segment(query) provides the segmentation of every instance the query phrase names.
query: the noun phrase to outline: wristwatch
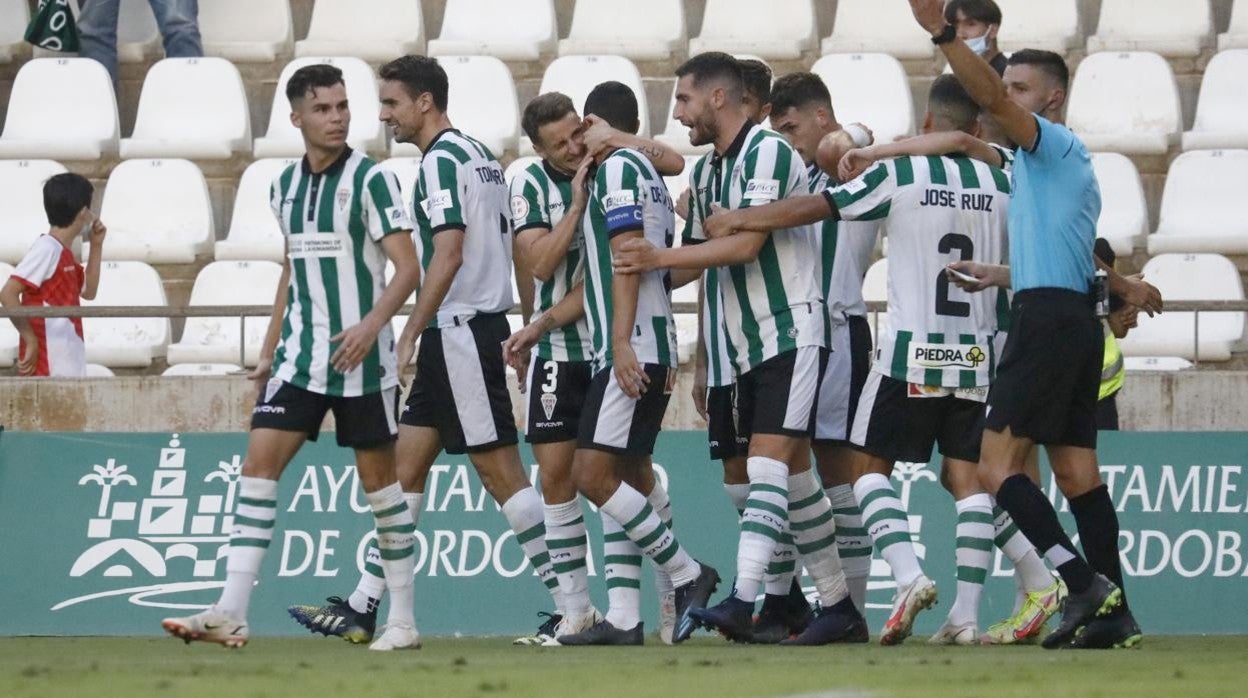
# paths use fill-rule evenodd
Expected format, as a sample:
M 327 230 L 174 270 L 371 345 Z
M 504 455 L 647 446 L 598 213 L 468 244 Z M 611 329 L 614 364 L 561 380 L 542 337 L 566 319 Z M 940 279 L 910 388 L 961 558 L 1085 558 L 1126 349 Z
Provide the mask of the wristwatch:
M 951 42 L 957 38 L 957 31 L 954 25 L 950 24 L 946 24 L 944 28 L 940 34 L 933 37 L 931 40 L 934 45 L 941 45 Z

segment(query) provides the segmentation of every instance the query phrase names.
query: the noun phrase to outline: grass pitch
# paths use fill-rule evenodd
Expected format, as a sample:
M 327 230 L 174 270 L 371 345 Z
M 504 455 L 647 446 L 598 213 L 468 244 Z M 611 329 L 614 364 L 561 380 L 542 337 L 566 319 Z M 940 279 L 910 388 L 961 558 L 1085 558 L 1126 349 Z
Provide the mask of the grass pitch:
M 666 647 L 651 639 L 642 648 L 514 648 L 506 638 L 428 638 L 420 651 L 379 654 L 333 639 L 254 638 L 249 647 L 233 652 L 214 645 L 187 645 L 169 638 L 0 638 L 0 696 L 210 696 L 214 698 L 245 698 L 253 696 L 537 696 L 663 696 L 667 698 L 686 696 L 914 696 L 932 698 L 947 696 L 1243 696 L 1242 674 L 1248 654 L 1247 636 L 1185 637 L 1146 637 L 1141 649 L 1097 652 L 1051 652 L 1036 647 L 974 648 L 929 647 L 918 637 L 895 649 L 873 645 L 791 648 L 730 645 L 711 637 L 699 637 L 680 647 Z

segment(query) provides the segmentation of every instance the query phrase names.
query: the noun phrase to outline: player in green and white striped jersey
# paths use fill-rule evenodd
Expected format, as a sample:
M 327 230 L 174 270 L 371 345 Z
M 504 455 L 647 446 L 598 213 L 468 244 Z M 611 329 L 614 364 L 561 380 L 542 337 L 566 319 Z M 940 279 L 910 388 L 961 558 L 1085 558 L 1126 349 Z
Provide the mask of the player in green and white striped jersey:
M 303 136 L 307 153 L 300 163 L 289 167 L 272 183 L 272 207 L 286 240 L 287 255 L 259 365 L 251 375 L 259 389 L 231 530 L 225 586 L 218 602 L 206 611 L 184 618 L 167 618 L 161 626 L 184 641 L 203 640 L 239 648 L 248 641 L 247 613 L 250 596 L 274 530 L 278 478 L 305 441 L 317 439 L 326 411 L 334 411 L 339 445 L 353 447 L 360 478 L 375 516 L 380 552 L 377 572 L 392 595 L 386 632 L 370 646 L 376 651 L 419 647 L 413 616 L 414 526 L 395 475 L 395 449 L 398 376 L 389 321 L 420 279 L 410 232 L 413 224 L 403 206 L 396 177 L 345 144 L 351 117 L 341 70 L 328 65 L 309 65 L 295 71 L 286 88 L 294 123 Z M 320 626 L 311 615 L 300 619 L 310 628 L 359 642 L 371 639 L 375 627 L 376 605 L 361 597 L 354 609 L 344 603 L 337 624 Z M 395 277 L 388 286 L 383 279 L 387 257 L 395 264 Z

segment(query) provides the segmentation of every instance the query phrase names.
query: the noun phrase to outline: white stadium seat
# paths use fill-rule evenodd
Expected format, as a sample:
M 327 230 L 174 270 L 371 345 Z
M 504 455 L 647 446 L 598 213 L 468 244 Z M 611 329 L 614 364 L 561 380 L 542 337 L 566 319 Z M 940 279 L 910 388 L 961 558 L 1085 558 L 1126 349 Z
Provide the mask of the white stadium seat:
M 1189 369 L 1195 365 L 1189 361 L 1179 357 L 1129 357 L 1124 357 L 1124 367 L 1128 372 L 1140 371 L 1171 372 Z
M 226 376 L 239 373 L 243 370 L 237 364 L 217 363 L 187 363 L 170 366 L 162 373 L 162 377 L 214 376 Z
M 16 329 L 9 320 L 0 321 L 0 368 L 8 368 L 13 366 L 16 360 L 20 337 Z M 0 288 L 4 285 L 13 272 L 13 266 L 0 261 Z
M 281 273 L 281 264 L 265 261 L 212 262 L 199 272 L 192 289 L 189 306 L 244 305 L 268 305 L 275 296 Z M 188 318 L 180 341 L 168 347 L 168 363 L 231 363 L 240 359 L 240 321 L 238 317 L 211 317 L 207 318 Z M 254 366 L 258 361 L 269 317 L 247 317 L 245 324 L 245 366 Z
M 698 338 L 698 315 L 694 313 L 675 313 L 674 320 L 676 325 L 678 361 L 683 362 L 689 361 L 695 357 L 695 351 Z M 699 282 L 693 282 L 688 285 L 695 288 L 695 294 Z
M 1143 244 L 1148 233 L 1149 225 L 1146 201 L 1139 173 L 1131 160 L 1125 156 L 1117 153 L 1094 153 L 1092 157 L 1092 163 L 1101 193 L 1102 207 L 1097 226 L 1097 236 L 1106 239 L 1118 255 L 1130 255 L 1135 247 Z
M 621 55 L 636 61 L 668 60 L 685 48 L 687 36 L 683 2 L 679 0 L 631 0 L 625 3 L 614 0 L 578 0 L 574 9 L 569 36 L 559 42 L 559 55 L 587 55 L 610 54 Z
M 815 63 L 811 70 L 822 78 L 828 88 L 837 120 L 843 124 L 859 122 L 871 128 L 877 143 L 889 143 L 897 138 L 914 134 L 914 107 L 907 77 L 903 68 L 897 58 L 881 53 L 862 54 L 833 54 L 825 56 Z
M 49 230 L 49 224 L 42 203 L 42 190 L 44 182 L 53 175 L 66 172 L 66 168 L 52 160 L 0 160 L 0 261 L 18 263 L 36 239 Z M 7 322 L 0 319 L 0 324 Z
M 49 158 L 65 160 L 96 160 L 116 153 L 119 136 L 119 120 L 113 85 L 106 69 L 95 60 L 79 58 L 37 58 L 29 61 L 19 70 L 10 95 L 8 111 L 3 133 L 0 137 L 0 158 Z
M 1176 356 L 1189 359 L 1224 361 L 1229 359 L 1235 345 L 1244 335 L 1244 312 L 1202 312 L 1199 316 L 1199 353 L 1195 346 L 1196 313 L 1168 311 L 1153 317 L 1140 313 L 1138 327 L 1119 343 L 1125 356 Z M 1240 276 L 1235 264 L 1225 257 L 1214 254 L 1164 254 L 1151 258 L 1141 271 L 1149 282 L 1155 285 L 1167 300 L 1244 300 L 1244 292 Z
M 1244 89 L 1244 78 L 1248 73 L 1248 49 L 1233 49 L 1217 53 L 1206 67 L 1203 77 L 1192 131 L 1184 133 L 1182 137 L 1182 150 L 1242 148 L 1248 148 L 1248 124 L 1245 120 L 1245 114 L 1248 110 L 1248 95 Z
M 1080 36 L 1078 0 L 1049 0 L 1039 3 L 1034 0 L 996 0 L 1002 12 L 1003 24 L 998 33 L 998 43 L 1002 50 L 1009 53 L 1025 48 L 1047 50 L 1062 54 L 1079 45 Z
M 103 259 L 108 260 L 129 260 L 153 263 L 192 263 L 196 256 L 211 253 L 214 237 L 212 207 L 206 182 L 199 168 L 192 162 L 182 159 L 136 159 L 122 162 L 114 168 L 105 188 L 99 217 L 109 225 Z M 84 243 L 83 256 L 87 255 L 89 245 Z
M 1230 23 L 1227 32 L 1218 36 L 1217 47 L 1219 51 L 1235 48 L 1248 48 L 1248 0 L 1235 0 L 1231 13 Z
M 770 60 L 796 60 L 802 58 L 803 52 L 815 50 L 818 41 L 814 7 L 811 0 L 773 0 L 764 4 L 748 0 L 707 0 L 700 35 L 689 42 L 689 54 L 694 55 L 708 51 L 721 51 L 734 54 L 749 53 Z
M 1096 34 L 1088 38 L 1087 49 L 1089 53 L 1104 51 L 1152 51 L 1168 57 L 1195 57 L 1211 42 L 1213 30 L 1212 13 L 1209 0 L 1150 0 L 1143 2 L 1136 0 L 1101 0 L 1100 15 Z
M 888 261 L 886 257 L 874 262 L 867 270 L 864 276 L 863 287 L 863 295 L 865 302 L 882 302 L 888 300 Z M 868 319 L 874 341 L 879 328 L 884 327 L 888 319 L 888 312 L 868 312 Z
M 198 23 L 205 55 L 225 58 L 235 62 L 249 62 L 270 63 L 291 52 L 293 44 L 293 24 L 289 0 L 209 0 L 199 4 Z
M 907 3 L 875 0 L 838 0 L 831 36 L 824 39 L 821 46 L 823 54 L 877 52 L 886 53 L 902 60 L 929 60 L 935 58 L 936 50 L 930 40 L 931 36 L 917 25 Z
M 1149 254 L 1168 252 L 1214 252 L 1224 254 L 1248 254 L 1248 150 L 1192 151 L 1182 154 L 1171 164 L 1161 203 L 1157 233 L 1148 238 Z
M 266 260 L 281 262 L 284 256 L 284 241 L 281 229 L 271 207 L 270 196 L 272 183 L 287 166 L 300 162 L 296 159 L 274 158 L 258 160 L 247 167 L 238 184 L 230 226 L 226 239 L 216 243 L 214 253 L 215 260 Z
M 253 153 L 256 158 L 287 157 L 303 156 L 304 147 L 301 135 L 290 121 L 290 103 L 284 93 L 290 78 L 297 69 L 306 65 L 325 63 L 333 65 L 342 70 L 352 115 L 347 142 L 354 149 L 366 152 L 380 152 L 384 150 L 386 139 L 384 125 L 378 120 L 379 106 L 376 76 L 366 62 L 355 57 L 302 57 L 289 62 L 282 71 L 276 87 L 266 135 L 255 140 Z
M 490 55 L 508 61 L 536 61 L 541 55 L 555 52 L 558 33 L 553 0 L 447 0 L 440 36 L 428 42 L 428 53 L 435 56 L 450 55 Z
M 17 58 L 23 58 L 29 54 L 29 49 L 24 40 L 24 33 L 30 20 L 28 0 L 0 0 L 0 64 L 10 63 Z
M 94 363 L 89 363 L 85 365 L 84 378 L 111 378 L 116 375 L 106 366 Z
M 120 153 L 122 158 L 161 157 L 180 157 L 198 159 L 227 159 L 237 152 L 248 152 L 251 146 L 250 115 L 244 84 L 237 68 L 225 58 L 170 58 L 155 63 L 147 73 L 139 102 L 133 137 L 121 140 Z
M 497 159 L 506 152 L 515 150 L 520 126 L 520 114 L 515 84 L 510 71 L 500 59 L 490 56 L 446 56 L 438 59 L 448 75 L 448 117 L 454 126 L 484 144 Z
M 420 171 L 421 157 L 391 157 L 381 162 L 380 166 L 396 174 L 405 204 L 410 213 L 413 209 L 415 191 Z
M 364 5 L 357 0 L 318 0 L 313 7 L 307 38 L 295 43 L 295 56 L 353 56 L 374 62 L 385 62 L 402 55 L 423 53 L 425 36 L 421 4 L 419 0 L 369 0 Z
M 1144 52 L 1093 53 L 1080 63 L 1071 85 L 1067 123 L 1083 140 L 1089 151 L 1113 151 L 1131 155 L 1164 154 L 1177 139 L 1182 123 L 1177 85 L 1170 65 L 1159 54 Z
M 569 97 L 578 113 L 582 112 L 586 98 L 594 87 L 605 81 L 618 81 L 630 87 L 637 98 L 640 124 L 639 135 L 645 136 L 649 134 L 648 106 L 645 91 L 640 74 L 632 62 L 620 56 L 563 56 L 552 61 L 545 71 L 538 93 L 561 92 Z M 524 155 L 533 154 L 532 145 L 527 137 L 521 138 L 520 153 Z
M 83 325 L 87 361 L 111 367 L 149 367 L 154 358 L 163 357 L 172 335 L 169 318 L 119 318 L 84 318 Z M 83 306 L 166 306 L 167 302 L 160 275 L 153 267 L 141 262 L 103 262 L 101 268 L 99 284 L 95 299 L 83 302 Z

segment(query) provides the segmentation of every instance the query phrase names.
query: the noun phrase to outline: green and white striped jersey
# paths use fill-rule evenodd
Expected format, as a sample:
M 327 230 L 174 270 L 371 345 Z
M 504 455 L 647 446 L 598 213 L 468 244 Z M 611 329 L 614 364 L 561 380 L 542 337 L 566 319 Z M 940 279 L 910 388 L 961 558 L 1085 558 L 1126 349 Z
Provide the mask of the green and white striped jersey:
M 625 233 L 641 231 L 645 239 L 657 247 L 671 247 L 675 222 L 672 200 L 663 181 L 647 158 L 632 149 L 619 149 L 610 154 L 598 167 L 593 179 L 583 227 L 585 243 L 585 308 L 594 349 L 592 369 L 596 372 L 613 363 L 612 332 L 613 307 L 611 238 Z M 676 331 L 670 303 L 670 276 L 668 270 L 654 270 L 641 276 L 631 344 L 639 362 L 677 367 Z
M 703 272 L 701 280 L 703 296 L 700 312 L 702 316 L 702 339 L 707 355 L 707 387 L 718 387 L 732 385 L 736 380 L 735 368 L 728 353 L 728 341 L 723 322 L 724 302 L 717 270 L 711 269 Z M 708 212 L 708 193 L 712 184 L 711 154 L 707 153 L 697 160 L 690 172 L 689 184 L 691 195 L 689 201 L 690 215 L 686 218 L 682 236 L 682 244 L 693 244 L 706 238 L 700 227 Z
M 433 238 L 440 232 L 451 229 L 464 229 L 462 263 L 430 327 L 453 326 L 478 314 L 507 312 L 515 305 L 511 289 L 512 267 L 512 231 L 507 189 L 502 168 L 486 146 L 454 129 L 447 129 L 437 135 L 423 154 L 415 195 L 415 217 L 419 233 L 423 284 L 434 252 Z
M 966 157 L 907 157 L 879 163 L 855 180 L 824 191 L 845 220 L 888 220 L 889 248 L 888 292 L 889 320 L 880 328 L 874 370 L 897 379 L 921 385 L 965 388 L 990 385 L 996 362 L 993 337 L 997 329 L 996 295 L 988 293 L 968 294 L 948 281 L 944 268 L 951 262 L 963 260 L 1002 264 L 1006 253 L 1006 216 L 1011 190 L 1004 171 Z
M 561 221 L 572 200 L 572 178 L 552 168 L 544 160 L 531 165 L 515 176 L 510 184 L 512 224 L 516 235 L 529 228 L 540 228 L 551 230 Z M 584 276 L 583 221 L 581 221 L 564 257 L 549 280 L 535 279 L 535 312 L 545 312 L 561 301 Z M 537 347 L 539 359 L 558 361 L 589 361 L 593 351 L 586 318 L 582 317 L 574 323 L 553 330 L 542 337 Z
M 820 288 L 827 311 L 827 325 L 825 329 L 826 346 L 831 346 L 831 334 L 834 327 L 846 323 L 849 316 L 866 317 L 867 309 L 863 294 L 863 281 L 881 225 L 880 221 L 845 221 L 830 217 L 819 224 L 820 234 L 818 241 L 820 250 Z M 811 193 L 818 193 L 837 183 L 814 163 L 807 167 Z
M 405 209 L 396 177 L 363 155 L 348 148 L 330 167 L 320 173 L 312 173 L 306 158 L 286 168 L 271 184 L 270 203 L 287 242 L 287 255 L 291 269 L 280 341 L 274 357 L 272 376 L 311 392 L 333 396 L 352 397 L 374 393 L 398 385 L 394 335 L 387 322 L 361 365 L 344 375 L 331 367 L 328 360 L 337 346 L 329 338 L 359 323 L 382 295 L 387 257 L 379 241 L 388 234 L 410 231 L 414 225 Z
M 802 346 L 825 346 L 823 301 L 819 289 L 818 229 L 813 224 L 774 231 L 768 236 L 756 260 L 745 264 L 716 268 L 723 304 L 723 322 L 728 341 L 727 352 L 739 375 L 747 372 L 769 359 Z M 762 205 L 784 198 L 810 193 L 806 170 L 800 156 L 781 135 L 748 122 L 723 156 L 711 158 L 711 186 L 698 196 L 698 206 L 691 205 L 690 217 L 703 217 L 713 202 L 730 209 Z M 705 239 L 701 225 L 692 226 L 689 243 Z

